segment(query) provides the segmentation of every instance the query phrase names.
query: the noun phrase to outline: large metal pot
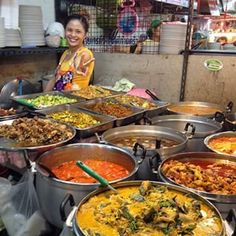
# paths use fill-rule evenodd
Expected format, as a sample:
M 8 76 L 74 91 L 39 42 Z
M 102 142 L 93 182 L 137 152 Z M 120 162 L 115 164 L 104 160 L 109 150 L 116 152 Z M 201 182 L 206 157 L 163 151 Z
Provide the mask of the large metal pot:
M 182 102 L 174 103 L 172 104 L 167 107 L 167 110 L 173 114 L 190 115 L 204 116 L 205 117 L 213 118 L 216 112 L 230 112 L 233 106 L 233 103 L 231 102 L 230 101 L 226 108 L 217 104 L 205 102 L 189 101 L 184 101 L 186 102 Z
M 181 194 L 188 195 L 192 198 L 197 200 L 201 202 L 211 209 L 215 214 L 215 216 L 219 219 L 220 225 L 222 230 L 221 231 L 220 236 L 224 236 L 226 235 L 223 220 L 218 210 L 208 201 L 199 195 L 190 191 L 185 188 L 168 184 L 166 183 L 155 182 L 151 182 L 152 185 L 156 186 L 167 187 L 167 189 L 176 191 L 177 192 Z M 79 223 L 77 219 L 77 215 L 80 209 L 83 205 L 84 204 L 93 197 L 96 196 L 101 193 L 107 191 L 107 189 L 98 189 L 91 193 L 83 199 L 77 207 L 77 208 L 73 217 L 72 222 L 73 231 L 76 236 L 82 236 L 86 235 L 81 228 Z M 126 181 L 128 182 L 123 182 L 112 185 L 117 189 L 126 187 L 139 186 L 141 185 L 141 181 Z
M 206 117 L 195 116 L 181 115 L 167 115 L 165 116 L 158 116 L 151 119 L 151 124 L 154 125 L 167 127 L 172 128 L 187 135 L 189 139 L 185 151 L 206 151 L 207 149 L 204 144 L 204 138 L 210 135 L 220 131 L 222 128 L 222 124 L 214 120 L 210 119 Z
M 182 133 L 170 128 L 162 127 L 158 126 L 136 125 L 128 125 L 130 126 L 119 127 L 108 130 L 103 133 L 101 137 L 101 141 L 107 144 L 118 145 L 114 141 L 118 138 L 123 139 L 133 137 L 140 137 L 147 138 L 153 137 L 157 140 L 166 139 L 172 140 L 177 142 L 178 144 L 173 146 L 167 147 L 156 147 L 152 149 L 145 147 L 145 144 L 139 143 L 144 146 L 146 153 L 144 160 L 140 166 L 137 175 L 138 179 L 149 179 L 153 180 L 157 178 L 151 171 L 150 164 L 150 160 L 158 153 L 162 159 L 169 155 L 183 151 L 186 147 L 188 139 L 187 139 L 186 135 L 182 134 Z M 131 146 L 122 147 L 130 151 L 128 152 L 133 152 L 135 145 Z M 138 157 L 140 152 L 136 152 Z
M 50 170 L 54 167 L 62 163 L 73 160 L 84 160 L 93 159 L 110 161 L 124 166 L 129 172 L 128 176 L 119 180 L 127 180 L 134 179 L 138 168 L 137 162 L 132 154 L 120 148 L 101 144 L 79 143 L 81 144 L 73 144 L 62 147 L 56 148 L 41 155 L 36 162 L 36 189 L 41 209 L 43 214 L 48 221 L 59 228 L 62 228 L 63 222 L 61 219 L 59 209 L 60 209 L 60 205 L 66 194 L 71 193 L 77 203 L 90 192 L 97 188 L 100 184 L 91 184 L 75 183 L 67 181 L 63 181 L 52 177 L 45 170 L 42 166 Z M 113 183 L 119 181 L 118 180 L 110 182 Z
M 167 177 L 163 172 L 163 166 L 167 163 L 172 160 L 176 160 L 181 162 L 185 162 L 193 160 L 199 161 L 199 162 L 203 161 L 207 161 L 211 163 L 221 163 L 229 165 L 232 164 L 232 165 L 236 165 L 236 160 L 234 157 L 230 156 L 222 155 L 214 153 L 208 152 L 194 152 L 190 153 L 182 153 L 171 156 L 164 160 L 159 167 L 158 172 L 159 176 L 163 182 L 179 185 L 175 181 Z M 236 208 L 236 195 L 227 195 L 215 194 L 207 192 L 200 191 L 195 189 L 184 187 L 186 188 L 193 191 L 212 202 L 219 210 L 223 217 L 225 218 L 227 215 L 230 209 L 232 209 Z

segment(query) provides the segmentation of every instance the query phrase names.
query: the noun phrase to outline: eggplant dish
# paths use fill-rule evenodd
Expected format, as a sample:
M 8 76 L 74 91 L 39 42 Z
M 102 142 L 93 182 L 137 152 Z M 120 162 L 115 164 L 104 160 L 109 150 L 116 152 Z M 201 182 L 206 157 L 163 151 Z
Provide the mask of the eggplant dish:
M 236 155 L 236 136 L 219 136 L 221 137 L 216 137 L 209 140 L 208 145 L 211 149 L 217 152 L 223 153 L 225 154 Z
M 39 117 L 31 118 L 27 118 L 19 118 L 14 120 L 11 125 L 5 124 L 0 126 L 0 136 L 3 136 L 7 138 L 15 140 L 18 144 L 18 146 L 27 147 L 46 145 L 50 144 L 54 144 L 68 139 L 72 137 L 73 135 L 72 131 L 65 125 L 57 122 L 52 122 L 51 120 L 38 118 Z
M 93 196 L 78 209 L 76 220 L 84 235 L 89 236 L 151 236 L 165 236 L 163 235 L 174 236 L 190 235 L 199 236 L 220 236 L 222 232 L 222 225 L 221 220 L 211 208 L 202 201 L 194 198 L 189 195 L 162 185 L 153 184 L 149 181 L 145 181 L 139 186 L 130 186 L 117 188 L 118 193 L 111 191 L 106 191 L 97 195 Z
M 236 195 L 236 165 L 231 163 L 226 164 L 222 163 L 205 160 L 193 160 L 185 161 L 169 160 L 164 163 L 161 170 L 166 177 L 172 180 L 179 185 L 183 185 L 189 188 L 210 193 L 216 194 L 227 195 Z

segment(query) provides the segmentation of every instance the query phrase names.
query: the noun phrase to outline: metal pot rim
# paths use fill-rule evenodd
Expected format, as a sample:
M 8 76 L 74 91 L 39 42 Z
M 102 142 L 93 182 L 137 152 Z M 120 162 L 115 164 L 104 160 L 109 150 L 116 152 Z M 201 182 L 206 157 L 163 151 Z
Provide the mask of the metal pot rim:
M 155 122 L 159 123 L 164 122 L 186 122 L 187 125 L 187 121 L 188 122 L 194 125 L 196 123 L 200 123 L 207 126 L 215 127 L 215 130 L 214 130 L 207 132 L 203 132 L 205 131 L 199 132 L 200 131 L 196 130 L 193 136 L 193 138 L 195 137 L 199 137 L 201 138 L 214 133 L 221 130 L 223 125 L 215 120 L 214 120 L 207 117 L 190 115 L 178 114 L 174 115 L 170 115 L 158 116 L 151 119 L 154 123 L 155 126 Z M 185 132 L 184 129 L 183 132 Z
M 169 156 L 163 161 L 162 162 L 158 168 L 158 173 L 162 181 L 173 184 L 174 185 L 182 187 L 194 192 L 208 199 L 209 200 L 216 202 L 222 202 L 229 203 L 236 202 L 236 195 L 230 195 L 216 194 L 210 193 L 203 191 L 196 190 L 192 188 L 189 188 L 183 185 L 179 184 L 167 177 L 165 175 L 162 170 L 163 165 L 167 162 L 171 160 L 180 160 L 185 158 L 189 156 L 196 155 L 201 157 L 193 157 L 196 159 L 202 159 L 204 158 L 200 156 L 207 156 L 205 155 L 211 156 L 212 160 L 220 159 L 225 160 L 229 160 L 236 163 L 236 161 L 235 157 L 220 154 L 209 152 L 189 152 L 185 153 L 181 153 Z
M 91 186 L 91 188 L 97 187 L 101 186 L 100 185 L 99 183 L 95 183 L 91 184 L 87 183 L 78 183 L 67 181 L 66 181 L 51 177 L 49 178 L 41 169 L 39 165 L 37 165 L 43 158 L 48 156 L 51 153 L 59 152 L 64 149 L 68 149 L 73 148 L 75 149 L 81 147 L 93 146 L 97 147 L 101 147 L 107 149 L 112 149 L 124 154 L 130 157 L 130 158 L 134 163 L 134 169 L 126 176 L 120 179 L 110 181 L 110 183 L 115 183 L 119 181 L 120 182 L 136 173 L 139 167 L 138 163 L 133 155 L 129 152 L 128 151 L 115 146 L 105 145 L 106 144 L 90 143 L 74 143 L 76 144 L 71 144 L 55 148 L 51 150 L 47 151 L 41 155 L 39 157 L 36 161 L 36 168 L 37 172 L 46 178 L 50 179 L 50 181 L 57 183 L 68 185 L 78 186 Z
M 180 107 L 189 105 L 192 106 L 200 106 L 204 107 L 215 108 L 222 112 L 223 111 L 226 109 L 222 106 L 217 104 L 207 102 L 193 101 L 185 101 L 181 102 L 173 103 L 168 106 L 167 105 L 167 110 L 174 113 L 179 114 L 183 114 L 183 115 L 187 113 L 185 113 L 177 112 L 177 113 L 171 110 L 173 109 L 170 108 L 176 107 Z M 205 117 L 213 117 L 215 113 L 208 113 L 210 114 L 200 115 L 198 116 Z
M 199 200 L 205 204 L 213 210 L 217 215 L 221 222 L 222 230 L 221 235 L 225 235 L 224 234 L 225 229 L 222 217 L 218 209 L 210 202 L 202 196 L 191 190 L 185 188 L 181 186 L 174 185 L 172 184 L 155 181 L 150 181 L 152 184 L 166 186 L 172 190 L 175 190 L 179 192 L 187 194 L 191 194 L 195 199 Z M 107 188 L 101 188 L 97 189 L 90 193 L 80 201 L 81 202 L 77 205 L 77 209 L 73 217 L 73 231 L 78 233 L 80 230 L 83 236 L 83 233 L 77 223 L 76 217 L 81 206 L 90 199 L 90 198 L 108 190 L 110 189 L 106 187 Z M 136 186 L 141 184 L 142 180 L 137 180 L 139 181 L 124 181 L 111 185 L 115 188 L 131 186 Z
M 101 139 L 103 142 L 114 145 L 114 144 L 109 141 L 109 139 L 107 140 L 106 136 L 108 135 L 115 136 L 117 130 L 119 131 L 121 130 L 125 135 L 123 136 L 128 136 L 132 135 L 132 130 L 134 134 L 135 133 L 140 133 L 149 132 L 153 131 L 155 135 L 156 134 L 160 134 L 162 132 L 160 131 L 165 131 L 169 132 L 170 136 L 174 137 L 174 135 L 175 135 L 182 139 L 182 141 L 181 143 L 174 146 L 175 147 L 160 148 L 160 150 L 171 150 L 179 147 L 186 144 L 188 140 L 188 137 L 184 134 L 174 129 L 166 127 L 150 125 L 128 125 L 130 126 L 117 127 L 106 131 L 102 134 Z M 148 151 L 153 151 L 158 149 L 145 149 Z M 129 147 L 127 147 L 127 149 L 132 149 Z M 117 145 L 114 146 L 118 147 Z M 170 138 L 169 135 L 168 138 Z
M 209 142 L 212 138 L 213 139 L 217 137 L 226 136 L 236 136 L 236 132 L 234 131 L 224 131 L 226 132 L 221 132 L 213 134 L 208 136 L 204 139 L 204 143 L 207 148 L 215 153 L 220 154 L 226 155 L 229 156 L 234 156 L 235 159 L 236 155 L 236 154 L 229 154 L 218 151 L 209 146 Z

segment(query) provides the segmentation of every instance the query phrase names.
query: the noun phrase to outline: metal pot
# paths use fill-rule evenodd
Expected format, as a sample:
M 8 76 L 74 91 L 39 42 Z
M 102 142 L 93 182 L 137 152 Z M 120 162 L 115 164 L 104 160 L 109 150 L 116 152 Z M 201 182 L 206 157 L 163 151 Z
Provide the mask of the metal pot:
M 188 139 L 187 139 L 186 135 L 182 134 L 182 133 L 170 128 L 162 127 L 158 126 L 136 125 L 128 125 L 130 126 L 119 127 L 108 130 L 103 133 L 101 137 L 101 142 L 112 145 L 118 145 L 112 141 L 115 139 L 119 138 L 123 139 L 133 137 L 153 137 L 157 140 L 165 139 L 169 139 L 178 142 L 178 144 L 170 147 L 156 147 L 152 149 L 145 148 L 146 154 L 137 174 L 138 179 L 146 179 L 153 180 L 157 177 L 152 173 L 150 165 L 150 161 L 158 154 L 160 155 L 161 159 L 163 159 L 167 156 L 172 154 L 177 153 L 185 149 L 187 144 Z M 130 152 L 134 151 L 140 157 L 140 153 L 135 150 L 136 145 L 132 146 L 122 147 L 126 149 Z M 158 163 L 154 164 L 158 166 Z M 142 143 L 138 143 L 142 145 Z M 158 141 L 157 144 L 158 146 Z
M 66 194 L 71 193 L 76 202 L 78 202 L 90 192 L 97 188 L 100 184 L 91 184 L 75 183 L 67 181 L 64 181 L 51 177 L 47 171 L 40 166 L 43 166 L 50 170 L 56 166 L 67 161 L 76 160 L 81 160 L 96 159 L 110 161 L 121 165 L 127 168 L 130 173 L 127 177 L 119 180 L 120 181 L 134 179 L 136 173 L 138 169 L 138 164 L 133 155 L 126 151 L 119 148 L 101 144 L 79 143 L 81 144 L 73 144 L 62 147 L 56 148 L 41 155 L 36 162 L 36 190 L 42 212 L 46 219 L 52 224 L 59 228 L 63 228 L 63 222 L 61 219 L 59 209 L 60 209 L 60 205 Z M 110 182 L 113 183 L 119 181 L 118 180 Z
M 235 144 L 234 143 L 236 142 L 231 141 L 230 146 L 229 145 L 225 146 L 224 145 L 225 151 L 225 153 L 222 149 L 222 151 L 212 147 L 209 144 L 209 142 L 214 139 L 224 137 L 234 137 L 235 139 L 236 135 L 236 132 L 232 131 L 225 131 L 227 132 L 222 132 L 214 134 L 208 136 L 204 139 L 204 143 L 208 149 L 216 153 L 220 154 L 236 156 Z M 227 148 L 230 147 L 233 151 L 233 153 L 229 154 L 230 153 L 226 152 L 226 148 Z
M 223 129 L 226 131 L 236 131 L 236 113 L 226 113 L 224 114 L 220 112 L 217 112 L 215 115 L 215 120 L 222 123 L 223 125 Z
M 194 160 L 203 161 L 218 162 L 227 164 L 231 163 L 235 165 L 236 165 L 236 160 L 234 157 L 230 156 L 222 155 L 214 153 L 208 152 L 194 152 L 190 153 L 182 153 L 171 156 L 170 156 L 162 162 L 158 169 L 158 174 L 162 181 L 173 184 L 178 185 L 177 183 L 169 178 L 163 173 L 162 169 L 164 164 L 171 160 L 184 161 Z M 210 193 L 192 189 L 185 187 L 185 188 L 193 191 L 210 201 L 217 207 L 224 218 L 226 217 L 230 209 L 232 209 L 236 208 L 236 195 L 223 195 Z
M 232 102 L 229 102 L 227 106 L 228 107 L 223 107 L 217 104 L 205 102 L 190 101 L 186 101 L 186 102 L 173 103 L 167 107 L 167 110 L 173 114 L 188 115 L 194 115 L 206 117 L 213 118 L 216 112 L 229 112 L 232 110 L 233 104 Z
M 225 130 L 229 130 L 236 131 L 236 113 L 227 113 L 225 116 L 225 124 L 224 126 Z
M 206 151 L 207 149 L 205 146 L 203 141 L 205 137 L 220 131 L 222 128 L 222 124 L 206 117 L 195 116 L 181 115 L 167 115 L 165 116 L 158 116 L 151 119 L 151 124 L 154 125 L 167 127 L 172 128 L 187 135 L 189 139 L 185 151 Z
M 220 214 L 216 208 L 208 201 L 199 195 L 190 191 L 185 188 L 177 186 L 167 184 L 167 183 L 154 182 L 150 182 L 155 186 L 164 186 L 171 190 L 177 191 L 181 194 L 188 195 L 190 194 L 191 198 L 196 199 L 201 202 L 207 205 L 214 212 L 216 217 L 219 218 L 222 229 L 221 233 L 219 235 L 225 236 L 226 235 L 223 220 Z M 88 200 L 97 195 L 101 193 L 106 191 L 108 189 L 99 189 L 94 191 L 84 198 L 80 203 L 75 210 L 75 214 L 73 215 L 72 222 L 73 231 L 76 236 L 81 236 L 85 235 L 82 230 L 76 218 L 79 211 L 83 204 L 85 204 Z M 112 185 L 117 189 L 125 187 L 140 186 L 141 182 L 142 181 L 126 181 L 128 182 L 123 182 Z M 68 216 L 68 220 L 69 222 L 69 218 Z

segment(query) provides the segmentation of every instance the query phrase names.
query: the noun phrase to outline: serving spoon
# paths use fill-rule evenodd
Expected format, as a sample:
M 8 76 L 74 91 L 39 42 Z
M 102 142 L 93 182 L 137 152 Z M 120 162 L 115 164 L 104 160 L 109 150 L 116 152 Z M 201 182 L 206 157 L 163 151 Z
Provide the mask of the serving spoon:
M 111 190 L 117 193 L 118 192 L 115 188 L 111 186 L 107 180 L 100 175 L 85 164 L 81 161 L 77 161 L 76 164 L 79 167 L 89 175 L 98 181 L 103 187 L 107 187 Z

